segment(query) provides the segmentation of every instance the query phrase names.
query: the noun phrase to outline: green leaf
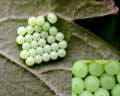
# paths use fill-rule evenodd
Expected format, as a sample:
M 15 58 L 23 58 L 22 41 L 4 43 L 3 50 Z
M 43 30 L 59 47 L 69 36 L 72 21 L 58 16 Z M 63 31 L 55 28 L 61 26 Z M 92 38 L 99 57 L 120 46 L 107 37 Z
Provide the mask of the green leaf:
M 82 59 L 118 59 L 119 55 L 116 49 L 112 48 L 110 48 L 112 47 L 104 42 L 104 41 L 97 37 L 87 30 L 75 24 L 74 24 L 73 20 L 78 19 L 82 19 L 94 17 L 101 16 L 109 14 L 116 13 L 118 9 L 114 6 L 114 2 L 110 0 L 107 1 L 85 0 L 35 0 L 2 0 L 0 3 L 0 11 L 2 11 L 0 15 L 0 91 L 3 96 L 58 96 L 70 96 L 71 92 L 71 65 L 75 60 Z M 66 40 L 68 41 L 67 56 L 64 58 L 53 62 L 53 61 L 36 66 L 32 67 L 27 67 L 24 62 L 19 57 L 19 52 L 21 51 L 21 47 L 17 45 L 15 41 L 16 39 L 17 34 L 16 30 L 18 26 L 27 24 L 27 19 L 29 16 L 46 15 L 46 14 L 51 11 L 55 12 L 58 15 L 59 19 L 57 24 L 56 25 L 60 31 L 62 31 L 65 35 Z M 27 70 L 28 71 L 23 71 L 22 67 L 23 68 Z

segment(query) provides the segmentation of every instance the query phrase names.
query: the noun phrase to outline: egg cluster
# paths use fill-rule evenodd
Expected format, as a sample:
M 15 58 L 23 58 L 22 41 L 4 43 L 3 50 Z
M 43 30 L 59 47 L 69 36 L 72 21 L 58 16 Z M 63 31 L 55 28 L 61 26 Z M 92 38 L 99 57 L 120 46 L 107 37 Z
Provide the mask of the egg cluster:
M 57 29 L 55 25 L 55 24 L 57 21 L 57 16 L 53 13 L 49 13 L 46 17 L 42 16 L 34 17 L 33 16 L 28 19 L 28 25 L 26 27 L 22 26 L 17 29 L 17 33 L 18 35 L 16 39 L 16 42 L 20 45 L 22 46 L 22 51 L 20 53 L 20 57 L 25 60 L 25 61 L 28 66 L 33 66 L 35 64 L 39 64 L 43 62 L 47 62 L 51 60 L 55 60 L 59 57 L 63 58 L 66 54 L 66 51 L 67 43 L 64 39 L 64 34 Z
M 80 61 L 76 61 L 73 65 L 72 68 L 72 72 L 73 76 L 72 79 L 72 96 L 120 96 L 120 62 L 116 60 L 117 61 L 113 60 L 78 60 Z

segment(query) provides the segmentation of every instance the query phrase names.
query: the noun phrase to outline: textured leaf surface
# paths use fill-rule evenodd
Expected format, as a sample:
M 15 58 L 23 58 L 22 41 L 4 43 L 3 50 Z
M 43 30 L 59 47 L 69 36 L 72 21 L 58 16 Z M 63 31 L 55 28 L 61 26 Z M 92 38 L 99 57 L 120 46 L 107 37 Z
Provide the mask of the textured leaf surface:
M 0 3 L 0 13 L 1 11 L 0 18 L 0 91 L 2 95 L 0 96 L 71 96 L 71 77 L 72 79 L 71 72 L 71 63 L 78 59 L 118 59 L 119 55 L 117 51 L 94 35 L 87 30 L 73 23 L 72 21 L 76 19 L 80 19 L 106 15 L 109 14 L 116 13 L 118 9 L 115 7 L 113 1 L 109 0 L 104 1 L 86 0 L 33 0 L 1 0 Z M 49 11 L 53 11 L 58 15 L 59 19 L 57 24 L 56 25 L 59 29 L 61 31 L 65 34 L 65 37 L 69 44 L 68 45 L 67 53 L 68 53 L 66 57 L 53 62 L 53 61 L 29 68 L 24 63 L 19 57 L 19 53 L 21 49 L 21 47 L 16 44 L 15 40 L 17 35 L 16 30 L 18 26 L 22 25 L 26 25 L 27 19 L 27 17 L 35 15 L 35 16 L 40 15 L 46 15 Z M 23 68 L 27 70 L 28 71 L 23 71 L 22 67 Z

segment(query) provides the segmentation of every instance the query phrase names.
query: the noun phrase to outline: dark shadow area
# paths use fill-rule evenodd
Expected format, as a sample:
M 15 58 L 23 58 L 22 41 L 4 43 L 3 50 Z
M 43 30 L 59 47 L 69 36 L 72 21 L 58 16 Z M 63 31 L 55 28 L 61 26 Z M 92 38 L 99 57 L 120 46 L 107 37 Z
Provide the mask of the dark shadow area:
M 97 18 L 90 19 L 80 20 L 76 20 L 75 22 L 81 26 L 82 26 L 87 29 L 88 29 L 95 34 L 101 38 L 106 41 L 114 47 L 118 49 L 119 51 L 120 49 L 120 11 L 119 13 L 115 15 L 111 15 Z M 120 8 L 120 0 L 114 0 L 116 1 L 116 5 Z

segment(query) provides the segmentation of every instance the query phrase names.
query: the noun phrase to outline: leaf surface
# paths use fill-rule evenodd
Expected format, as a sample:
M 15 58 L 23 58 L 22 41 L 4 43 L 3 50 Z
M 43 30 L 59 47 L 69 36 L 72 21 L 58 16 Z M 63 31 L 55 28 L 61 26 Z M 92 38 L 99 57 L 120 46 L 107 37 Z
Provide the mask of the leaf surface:
M 1 96 L 71 96 L 71 77 L 72 79 L 71 70 L 71 65 L 75 60 L 82 59 L 118 59 L 119 55 L 116 49 L 113 48 L 105 42 L 99 38 L 97 37 L 87 30 L 77 25 L 73 22 L 76 19 L 82 19 L 94 17 L 107 15 L 110 14 L 115 13 L 119 10 L 114 6 L 114 2 L 110 0 L 106 1 L 84 0 L 36 0 L 3 0 L 1 1 L 0 2 L 0 11 L 2 11 L 0 15 L 0 86 L 4 86 L 2 88 L 0 87 Z M 19 26 L 28 24 L 27 23 L 27 18 L 30 16 L 45 15 L 51 11 L 55 12 L 58 16 L 58 22 L 56 25 L 60 31 L 61 31 L 65 34 L 65 38 L 68 42 L 67 55 L 66 57 L 62 59 L 58 59 L 57 61 L 51 61 L 47 63 L 44 63 L 40 65 L 32 67 L 27 67 L 24 62 L 24 61 L 19 58 L 19 52 L 21 51 L 21 47 L 17 45 L 15 41 L 16 39 L 17 34 L 16 30 Z M 23 71 L 23 68 L 27 70 L 28 71 Z

